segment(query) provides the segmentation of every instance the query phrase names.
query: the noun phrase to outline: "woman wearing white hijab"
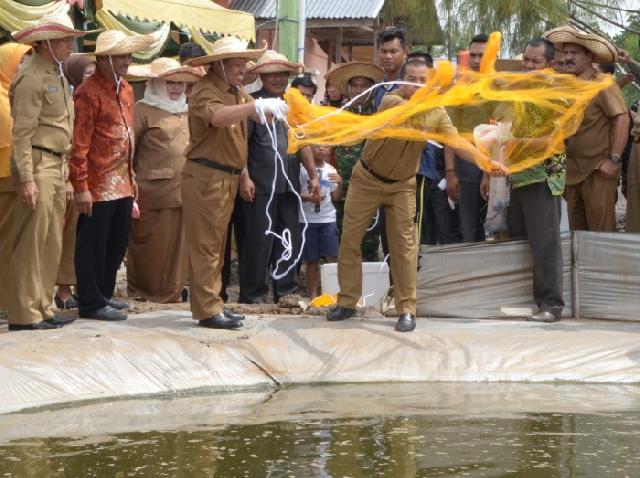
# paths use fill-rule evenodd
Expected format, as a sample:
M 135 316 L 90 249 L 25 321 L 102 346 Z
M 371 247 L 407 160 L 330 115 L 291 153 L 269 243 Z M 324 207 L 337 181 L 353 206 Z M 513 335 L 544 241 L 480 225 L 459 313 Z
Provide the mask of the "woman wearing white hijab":
M 138 187 L 139 218 L 133 221 L 130 231 L 127 260 L 128 295 L 132 298 L 143 298 L 152 302 L 165 303 L 182 301 L 182 295 L 187 279 L 188 270 L 182 216 L 181 188 L 180 175 L 186 159 L 184 155 L 189 139 L 187 112 L 188 108 L 185 95 L 186 83 L 195 83 L 204 73 L 198 68 L 181 66 L 177 61 L 161 57 L 147 66 L 130 66 L 129 75 L 148 78 L 144 97 L 135 106 L 134 128 L 136 148 L 133 164 Z

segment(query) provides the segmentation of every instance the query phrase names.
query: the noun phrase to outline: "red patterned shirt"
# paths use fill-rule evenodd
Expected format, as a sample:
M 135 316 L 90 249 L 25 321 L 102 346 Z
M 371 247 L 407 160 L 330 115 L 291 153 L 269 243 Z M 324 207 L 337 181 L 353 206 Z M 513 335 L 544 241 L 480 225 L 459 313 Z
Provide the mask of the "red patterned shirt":
M 116 93 L 116 86 L 113 80 L 105 77 L 97 68 L 95 73 L 81 84 L 74 95 L 75 113 L 73 144 L 70 160 L 70 178 L 75 192 L 91 192 L 93 201 L 108 201 L 133 196 L 133 174 L 131 164 L 131 156 L 134 146 L 133 126 L 134 102 L 133 89 L 124 79 L 121 83 L 119 93 Z

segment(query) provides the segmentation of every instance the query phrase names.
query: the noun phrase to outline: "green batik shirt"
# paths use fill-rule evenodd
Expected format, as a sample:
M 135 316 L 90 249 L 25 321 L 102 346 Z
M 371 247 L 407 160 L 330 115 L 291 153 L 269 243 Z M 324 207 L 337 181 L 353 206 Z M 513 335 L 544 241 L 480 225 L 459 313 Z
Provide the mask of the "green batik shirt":
M 508 178 L 512 189 L 515 189 L 529 185 L 546 182 L 553 196 L 559 196 L 564 193 L 566 176 L 566 155 L 564 152 L 553 155 L 542 163 L 513 174 Z M 523 113 L 528 120 L 525 129 L 526 133 L 537 130 L 540 125 L 549 120 L 542 115 L 539 110 L 528 104 L 524 109 Z M 505 107 L 501 112 L 508 111 Z
M 510 176 L 510 183 L 513 190 L 522 187 L 532 184 L 546 182 L 553 196 L 559 196 L 563 194 L 565 188 L 566 170 L 566 156 L 564 152 L 553 156 L 542 163 L 514 174 Z

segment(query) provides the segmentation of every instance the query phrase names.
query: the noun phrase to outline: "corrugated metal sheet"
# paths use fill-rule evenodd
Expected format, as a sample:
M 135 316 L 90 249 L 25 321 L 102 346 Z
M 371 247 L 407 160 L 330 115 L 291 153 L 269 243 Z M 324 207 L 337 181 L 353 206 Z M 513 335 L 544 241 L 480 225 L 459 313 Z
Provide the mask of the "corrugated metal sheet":
M 352 19 L 365 18 L 376 18 L 384 4 L 384 0 L 307 0 L 306 5 L 307 19 L 337 19 L 348 18 Z M 277 0 L 233 0 L 230 9 L 241 10 L 252 13 L 257 18 L 275 18 Z

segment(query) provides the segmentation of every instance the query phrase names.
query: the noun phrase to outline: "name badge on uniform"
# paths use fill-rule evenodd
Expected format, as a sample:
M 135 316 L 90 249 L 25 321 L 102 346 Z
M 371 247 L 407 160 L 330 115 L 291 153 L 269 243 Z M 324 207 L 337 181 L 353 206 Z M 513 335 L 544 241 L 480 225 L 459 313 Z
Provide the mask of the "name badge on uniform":
M 52 93 L 58 93 L 59 91 L 58 87 L 56 86 L 47 86 L 47 92 Z

